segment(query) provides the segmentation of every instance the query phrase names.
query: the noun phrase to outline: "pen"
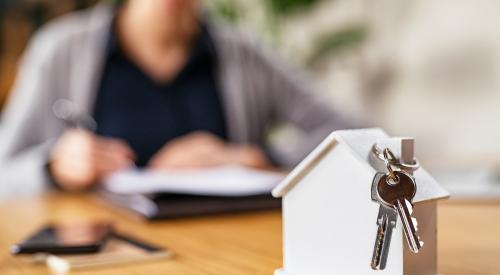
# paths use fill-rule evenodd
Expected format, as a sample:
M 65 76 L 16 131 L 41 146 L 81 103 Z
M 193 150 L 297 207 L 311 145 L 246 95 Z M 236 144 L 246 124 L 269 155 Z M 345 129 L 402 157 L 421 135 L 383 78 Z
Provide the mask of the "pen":
M 79 113 L 74 103 L 67 99 L 59 99 L 52 105 L 52 110 L 55 117 L 62 121 L 67 127 L 72 128 L 77 128 L 86 130 L 94 133 L 97 129 L 97 123 L 93 117 L 89 115 Z
M 97 131 L 97 123 L 93 117 L 89 115 L 80 113 L 77 110 L 77 108 L 73 102 L 67 99 L 59 99 L 53 104 L 52 109 L 54 116 L 65 124 L 67 128 L 71 128 L 82 129 L 94 133 Z M 132 160 L 131 164 L 132 168 L 136 166 L 135 162 Z

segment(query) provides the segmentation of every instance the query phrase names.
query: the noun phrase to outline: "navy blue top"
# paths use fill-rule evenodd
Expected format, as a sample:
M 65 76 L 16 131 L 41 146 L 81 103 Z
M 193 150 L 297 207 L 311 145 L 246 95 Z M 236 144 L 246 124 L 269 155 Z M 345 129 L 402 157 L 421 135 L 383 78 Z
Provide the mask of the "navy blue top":
M 98 126 L 97 133 L 103 136 L 119 138 L 125 140 L 135 152 L 137 157 L 136 162 L 137 166 L 144 166 L 156 152 L 171 140 L 197 130 L 210 132 L 223 139 L 227 139 L 225 118 L 219 94 L 218 84 L 216 80 L 216 54 L 210 35 L 204 26 L 193 43 L 187 63 L 173 79 L 164 85 L 156 82 L 138 67 L 133 61 L 129 59 L 120 47 L 113 26 L 110 36 L 105 65 L 95 105 L 94 115 Z

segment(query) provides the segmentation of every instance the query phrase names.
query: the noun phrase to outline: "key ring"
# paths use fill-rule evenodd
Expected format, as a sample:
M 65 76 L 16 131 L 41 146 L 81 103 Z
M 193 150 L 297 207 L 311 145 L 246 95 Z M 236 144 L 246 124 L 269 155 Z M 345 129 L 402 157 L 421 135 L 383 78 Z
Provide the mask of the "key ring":
M 414 158 L 412 163 L 410 164 L 406 163 L 402 163 L 396 158 L 394 156 L 392 152 L 390 152 L 392 159 L 390 159 L 391 165 L 395 166 L 402 170 L 409 172 L 413 172 L 419 169 L 420 165 L 419 161 L 415 158 Z M 381 150 L 377 144 L 372 145 L 372 153 L 380 160 L 386 162 L 386 159 L 384 155 L 384 151 Z
M 394 155 L 390 149 L 389 148 L 385 148 L 383 152 L 383 156 L 386 167 L 388 171 L 388 183 L 392 185 L 395 185 L 399 183 L 399 177 L 395 174 L 393 169 L 392 168 L 392 161 L 393 163 L 396 159 Z

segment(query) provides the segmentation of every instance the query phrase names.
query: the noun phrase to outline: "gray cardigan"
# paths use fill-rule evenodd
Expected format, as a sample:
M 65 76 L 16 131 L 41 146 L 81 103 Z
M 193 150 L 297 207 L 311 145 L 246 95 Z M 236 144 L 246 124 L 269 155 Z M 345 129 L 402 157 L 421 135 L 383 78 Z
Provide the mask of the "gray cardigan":
M 112 6 L 101 4 L 91 9 L 66 16 L 48 24 L 34 36 L 23 57 L 11 98 L 3 114 L 0 126 L 0 195 L 5 190 L 11 193 L 43 188 L 47 181 L 44 169 L 51 147 L 64 130 L 64 125 L 53 116 L 52 104 L 59 99 L 68 99 L 80 107 L 79 112 L 91 115 L 102 70 L 106 44 L 114 11 Z M 219 66 L 217 74 L 222 94 L 222 102 L 228 126 L 228 133 L 230 141 L 237 143 L 267 144 L 267 130 L 277 122 L 292 123 L 305 134 L 304 143 L 286 154 L 276 153 L 275 157 L 280 165 L 289 166 L 298 162 L 330 131 L 348 126 L 342 118 L 313 95 L 309 87 L 299 74 L 287 71 L 277 59 L 259 50 L 252 43 L 233 32 L 211 24 L 209 29 L 217 49 Z

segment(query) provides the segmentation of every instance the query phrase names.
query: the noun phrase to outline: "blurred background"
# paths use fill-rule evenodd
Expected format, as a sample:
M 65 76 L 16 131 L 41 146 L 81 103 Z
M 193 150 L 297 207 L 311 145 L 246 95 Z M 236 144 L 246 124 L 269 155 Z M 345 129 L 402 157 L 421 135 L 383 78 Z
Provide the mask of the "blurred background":
M 290 63 L 308 71 L 319 88 L 334 106 L 357 118 L 367 120 L 383 128 L 392 135 L 412 136 L 416 138 L 416 155 L 425 166 L 455 194 L 463 195 L 500 196 L 500 172 L 500 128 L 497 123 L 500 113 L 500 21 L 497 12 L 500 7 L 500 2 L 491 0 L 468 1 L 462 0 L 419 1 L 373 0 L 205 0 L 208 13 L 218 21 L 246 32 L 265 46 L 274 50 Z M 93 0 L 0 0 L 0 109 L 4 104 L 16 72 L 17 62 L 32 33 L 45 22 L 62 14 L 88 7 L 99 1 Z M 294 129 L 281 129 L 276 135 L 277 140 L 288 139 Z

